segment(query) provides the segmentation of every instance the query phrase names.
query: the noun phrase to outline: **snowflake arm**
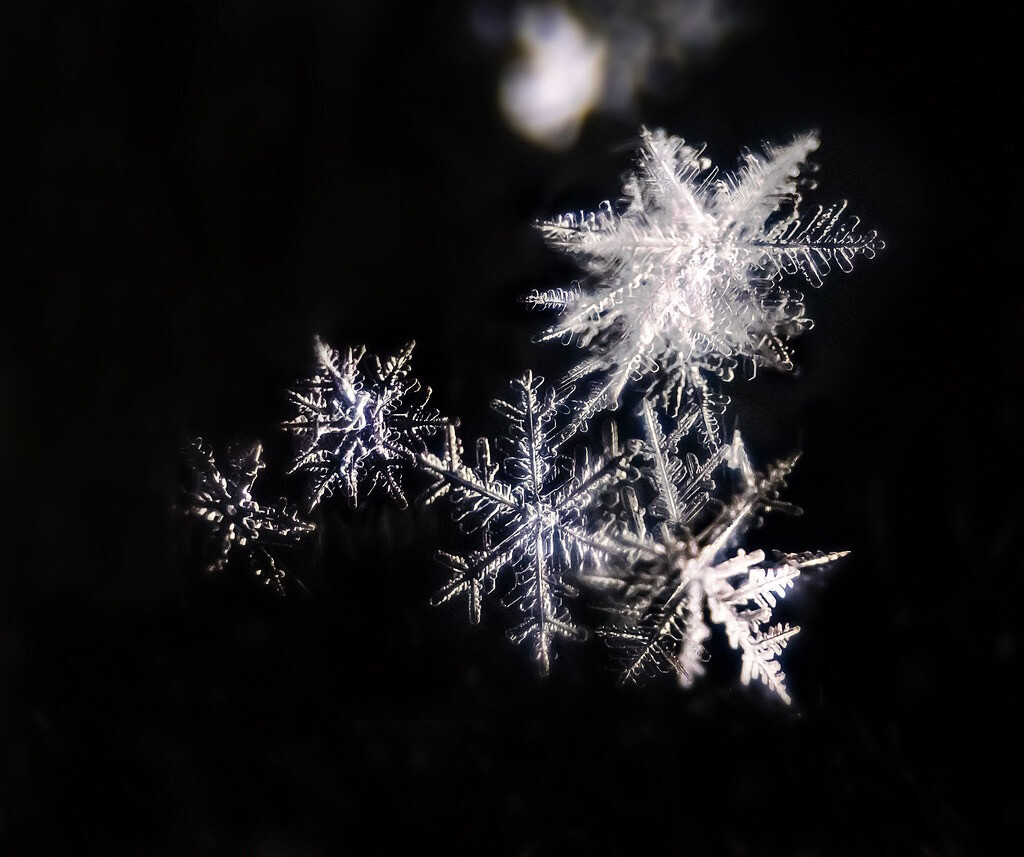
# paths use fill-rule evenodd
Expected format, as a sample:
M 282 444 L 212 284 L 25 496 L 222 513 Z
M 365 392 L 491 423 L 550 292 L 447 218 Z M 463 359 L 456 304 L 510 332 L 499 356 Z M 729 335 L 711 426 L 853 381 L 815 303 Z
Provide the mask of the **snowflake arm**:
M 302 472 L 310 478 L 309 505 L 311 510 L 338 491 L 344 495 L 351 506 L 357 506 L 361 490 L 368 492 L 377 486 L 402 508 L 408 504 L 400 479 L 401 472 L 423 450 L 425 438 L 441 430 L 448 422 L 434 409 L 427 407 L 431 391 L 409 376 L 414 343 L 410 343 L 397 354 L 383 361 L 367 355 L 362 347 L 339 352 L 315 338 L 317 369 L 313 376 L 298 382 L 288 395 L 297 413 L 281 426 L 296 438 L 298 449 L 288 473 Z
M 642 470 L 655 487 L 655 498 L 651 511 L 655 517 L 675 523 L 689 525 L 706 506 L 714 487 L 713 473 L 725 458 L 727 448 L 717 447 L 702 463 L 692 452 L 683 459 L 674 454 L 681 441 L 704 416 L 702 408 L 693 406 L 678 422 L 670 436 L 664 433 L 652 403 L 644 398 L 640 408 L 646 442 L 645 446 L 650 456 L 650 464 Z
M 280 566 L 271 550 L 272 544 L 296 544 L 314 530 L 314 526 L 299 519 L 294 511 L 288 509 L 283 500 L 273 505 L 262 505 L 253 497 L 253 489 L 259 473 L 265 466 L 262 460 L 262 447 L 260 443 L 232 452 L 223 471 L 217 466 L 212 449 L 197 438 L 189 444 L 186 450 L 192 474 L 192 483 L 187 491 L 185 513 L 204 522 L 211 557 L 206 564 L 206 570 L 211 573 L 222 571 L 235 555 L 242 556 L 249 565 L 254 575 L 279 592 L 283 592 L 284 569 Z
M 795 209 L 800 203 L 799 182 L 809 155 L 819 147 L 820 141 L 816 134 L 797 135 L 790 144 L 778 148 L 767 143 L 764 147 L 764 156 L 748 151 L 744 153 L 742 166 L 734 176 L 726 175 L 718 184 L 714 199 L 714 217 L 730 225 L 731 232 L 739 239 L 757 235 L 770 216 L 783 207 Z

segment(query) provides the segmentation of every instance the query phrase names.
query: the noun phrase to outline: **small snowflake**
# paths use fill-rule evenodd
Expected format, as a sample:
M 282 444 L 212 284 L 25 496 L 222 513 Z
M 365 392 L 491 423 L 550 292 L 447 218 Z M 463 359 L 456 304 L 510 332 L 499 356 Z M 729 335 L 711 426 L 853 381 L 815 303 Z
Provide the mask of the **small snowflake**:
M 705 642 L 712 633 L 709 622 L 724 628 L 730 646 L 742 652 L 741 683 L 758 679 L 788 704 L 785 677 L 776 658 L 800 629 L 786 624 L 772 624 L 773 611 L 806 567 L 828 565 L 848 552 L 777 553 L 769 560 L 763 550 L 747 551 L 734 546 L 745 531 L 769 510 L 790 508 L 777 497 L 796 461 L 795 456 L 770 466 L 765 474 L 758 474 L 752 468 L 738 432 L 730 445 L 701 463 L 694 455 L 681 460 L 673 453 L 682 431 L 666 437 L 647 401 L 643 412 L 650 464 L 645 469 L 656 496 L 646 516 L 631 493 L 626 493 L 626 505 L 632 507 L 632 525 L 619 532 L 619 564 L 592 574 L 588 580 L 614 592 L 613 623 L 598 631 L 619 654 L 622 681 L 637 682 L 654 673 L 674 672 L 684 687 L 704 672 Z M 739 478 L 740 489 L 711 522 L 695 532 L 689 526 L 707 507 L 712 472 L 725 456 Z
M 186 514 L 201 519 L 206 527 L 206 537 L 212 556 L 205 566 L 208 572 L 219 572 L 237 556 L 243 557 L 255 575 L 277 591 L 283 592 L 284 572 L 271 552 L 272 544 L 296 544 L 314 530 L 314 526 L 299 519 L 294 511 L 289 510 L 283 500 L 274 505 L 262 505 L 253 498 L 253 487 L 259 473 L 265 466 L 262 460 L 262 445 L 258 443 L 232 451 L 223 472 L 218 467 L 211 449 L 199 438 L 189 444 L 186 450 L 192 474 L 192 483 L 187 492 Z
M 845 202 L 805 215 L 799 211 L 807 156 L 819 146 L 815 134 L 800 135 L 784 147 L 765 146 L 764 155 L 747 152 L 738 174 L 720 177 L 700 151 L 663 132 L 643 130 L 639 167 L 625 185 L 626 208 L 618 214 L 607 201 L 597 212 L 570 214 L 538 225 L 551 246 L 581 258 L 596 282 L 592 289 L 557 289 L 528 296 L 528 304 L 558 311 L 563 317 L 540 338 L 574 342 L 591 353 L 562 383 L 572 386 L 589 377 L 594 384 L 581 418 L 616 404 L 627 382 L 655 378 L 663 392 L 700 383 L 700 372 L 731 378 L 738 361 L 788 370 L 793 365 L 784 341 L 810 327 L 800 294 L 782 283 L 785 275 L 799 273 L 814 287 L 835 267 L 848 272 L 856 255 L 871 257 L 884 246 L 874 232 L 858 233 L 859 219 L 845 215 Z
M 400 479 L 400 471 L 423 451 L 425 438 L 448 424 L 436 410 L 427 407 L 431 390 L 409 377 L 411 356 L 415 343 L 409 343 L 397 355 L 382 362 L 365 354 L 365 348 L 348 349 L 342 354 L 316 338 L 315 347 L 318 369 L 311 378 L 300 381 L 288 394 L 298 413 L 282 426 L 296 438 L 300 447 L 288 473 L 303 472 L 312 478 L 309 496 L 310 511 L 336 491 L 342 492 L 351 506 L 357 506 L 361 489 L 367 493 L 379 485 L 390 498 L 403 508 L 408 504 Z
M 515 643 L 530 641 L 542 673 L 549 672 L 555 637 L 582 639 L 586 634 L 571 618 L 563 600 L 576 593 L 570 579 L 585 559 L 610 547 L 589 525 L 588 512 L 595 498 L 625 475 L 631 451 L 618 449 L 612 432 L 607 453 L 592 459 L 584 449 L 570 466 L 562 457 L 559 419 L 568 409 L 567 395 L 543 387 L 543 379 L 528 373 L 512 382 L 512 400 L 494 402 L 495 409 L 506 418 L 509 429 L 502 445 L 507 454 L 503 467 L 492 460 L 490 443 L 485 439 L 478 441 L 475 467 L 464 463 L 462 446 L 453 427 L 449 428 L 443 455 L 421 454 L 421 465 L 436 481 L 424 498 L 427 503 L 447 494 L 455 508 L 455 517 L 467 532 L 479 534 L 483 545 L 467 555 L 438 554 L 452 576 L 433 602 L 439 605 L 458 595 L 467 596 L 471 623 L 480 622 L 482 598 L 500 587 L 507 596 L 506 602 L 524 618 L 509 634 Z

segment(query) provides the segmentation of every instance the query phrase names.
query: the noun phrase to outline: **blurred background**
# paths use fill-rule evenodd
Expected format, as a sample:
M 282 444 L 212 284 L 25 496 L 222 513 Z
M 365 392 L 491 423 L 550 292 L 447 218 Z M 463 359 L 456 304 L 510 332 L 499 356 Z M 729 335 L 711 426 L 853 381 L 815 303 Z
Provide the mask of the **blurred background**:
M 900 15 L 876 0 L 850 5 L 716 0 L 369 2 L 60 3 L 0 3 L 0 260 L 4 284 L 0 406 L 6 545 L 0 589 L 0 849 L 8 853 L 485 854 L 903 854 L 948 855 L 1021 852 L 1020 712 L 1012 701 L 1021 666 L 1019 549 L 1024 312 L 1014 258 L 1022 177 L 1012 129 L 1020 81 L 1014 30 L 990 4 Z M 517 302 L 529 290 L 568 284 L 577 271 L 542 245 L 533 220 L 617 197 L 642 124 L 683 136 L 728 170 L 743 149 L 816 128 L 822 136 L 815 204 L 841 199 L 888 243 L 880 257 L 806 295 L 815 329 L 794 342 L 799 372 L 732 384 L 733 414 L 760 460 L 804 450 L 786 496 L 806 514 L 768 522 L 756 544 L 788 550 L 851 548 L 852 557 L 786 600 L 803 632 L 785 654 L 792 708 L 737 685 L 738 661 L 724 646 L 714 650 L 708 676 L 686 693 L 667 678 L 638 689 L 617 688 L 601 643 L 563 647 L 549 679 L 505 639 L 501 615 L 469 628 L 461 605 L 428 606 L 445 577 L 431 553 L 454 545 L 439 514 L 373 500 L 357 511 L 326 505 L 312 550 L 290 553 L 288 597 L 276 598 L 241 572 L 205 577 L 177 506 L 182 440 L 198 434 L 218 445 L 262 438 L 267 460 L 260 497 L 301 496 L 301 484 L 280 476 L 290 445 L 275 425 L 288 415 L 283 390 L 312 367 L 312 336 L 385 354 L 416 338 L 415 370 L 443 412 L 460 416 L 466 439 L 500 428 L 488 403 L 527 367 L 554 378 L 576 354 L 530 341 L 550 320 Z

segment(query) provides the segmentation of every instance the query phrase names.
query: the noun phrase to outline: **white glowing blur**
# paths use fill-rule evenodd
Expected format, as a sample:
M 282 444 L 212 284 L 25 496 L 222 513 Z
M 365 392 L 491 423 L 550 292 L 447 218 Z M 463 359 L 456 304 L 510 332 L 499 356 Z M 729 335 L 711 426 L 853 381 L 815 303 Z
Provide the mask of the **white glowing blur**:
M 500 85 L 500 104 L 508 122 L 516 131 L 536 144 L 558 149 L 570 147 L 576 139 L 586 115 L 599 101 L 604 87 L 607 50 L 604 40 L 587 32 L 579 20 L 560 5 L 524 6 L 517 19 L 516 38 L 523 55 L 507 69 Z

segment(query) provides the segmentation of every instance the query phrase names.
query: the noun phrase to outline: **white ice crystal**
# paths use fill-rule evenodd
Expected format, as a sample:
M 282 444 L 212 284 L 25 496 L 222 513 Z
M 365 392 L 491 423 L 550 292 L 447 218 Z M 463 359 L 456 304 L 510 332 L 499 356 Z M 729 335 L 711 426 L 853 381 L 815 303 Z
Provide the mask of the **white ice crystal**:
M 799 274 L 814 287 L 835 267 L 848 272 L 856 255 L 871 257 L 883 246 L 874 232 L 858 233 L 859 219 L 845 215 L 846 202 L 819 208 L 807 217 L 799 210 L 807 156 L 819 146 L 815 134 L 800 135 L 783 147 L 765 146 L 764 154 L 747 152 L 737 174 L 720 176 L 701 152 L 679 138 L 644 129 L 638 169 L 626 182 L 621 214 L 606 201 L 597 211 L 571 214 L 538 225 L 550 245 L 580 258 L 591 275 L 588 286 L 532 293 L 526 301 L 534 306 L 558 311 L 562 317 L 540 339 L 573 342 L 590 353 L 562 383 L 572 386 L 589 377 L 593 388 L 579 416 L 584 421 L 598 409 L 615 406 L 627 382 L 653 377 L 667 396 L 702 386 L 704 373 L 712 372 L 728 379 L 741 359 L 752 369 L 762 365 L 788 370 L 793 365 L 784 341 L 809 327 L 801 295 L 783 281 L 786 274 Z
M 462 446 L 453 426 L 449 427 L 443 455 L 421 454 L 421 467 L 436 480 L 424 497 L 427 503 L 447 494 L 455 508 L 455 516 L 466 532 L 478 535 L 481 547 L 465 555 L 438 554 L 452 575 L 433 601 L 439 605 L 460 594 L 467 597 L 471 623 L 480 622 L 482 597 L 500 590 L 523 619 L 509 634 L 515 643 L 530 642 L 542 673 L 549 672 L 555 638 L 581 639 L 586 635 L 570 616 L 563 599 L 576 593 L 571 579 L 584 559 L 603 552 L 608 547 L 588 523 L 588 510 L 595 498 L 626 474 L 631 451 L 618 449 L 612 432 L 605 454 L 592 458 L 583 450 L 570 465 L 561 454 L 562 439 L 560 420 L 568 409 L 567 394 L 543 388 L 543 379 L 528 373 L 513 382 L 511 401 L 494 401 L 494 407 L 507 421 L 507 434 L 501 445 L 506 453 L 503 465 L 493 461 L 488 440 L 478 440 L 475 466 L 464 463 Z
M 341 490 L 351 506 L 358 504 L 360 489 L 367 493 L 378 485 L 403 509 L 408 503 L 400 481 L 402 467 L 413 462 L 423 449 L 424 438 L 440 430 L 448 422 L 427 405 L 431 391 L 409 376 L 411 356 L 415 343 L 409 343 L 397 355 L 382 362 L 361 347 L 340 353 L 317 338 L 314 343 L 318 367 L 313 377 L 299 381 L 288 395 L 298 412 L 282 426 L 298 440 L 298 450 L 288 473 L 303 472 L 310 477 L 309 506 L 312 511 L 323 499 Z
M 595 571 L 587 580 L 613 592 L 613 622 L 598 631 L 617 652 L 623 682 L 637 682 L 654 673 L 674 672 L 684 687 L 704 672 L 705 643 L 716 624 L 724 629 L 730 646 L 742 652 L 741 683 L 759 680 L 788 704 L 790 700 L 781 666 L 776 659 L 799 629 L 784 623 L 772 624 L 773 612 L 805 568 L 830 564 L 848 552 L 775 553 L 770 560 L 763 550 L 746 551 L 735 544 L 763 513 L 787 507 L 777 499 L 797 456 L 775 463 L 762 475 L 753 470 L 738 432 L 730 446 L 719 449 L 702 463 L 692 454 L 683 460 L 675 455 L 675 445 L 685 432 L 684 422 L 666 437 L 649 402 L 643 402 L 643 413 L 649 463 L 644 469 L 654 490 L 654 501 L 645 513 L 630 490 L 624 491 L 624 503 L 631 511 L 632 524 L 619 530 L 619 563 Z M 724 457 L 739 479 L 739 490 L 710 523 L 693 532 L 691 525 L 707 507 L 712 473 Z
M 258 443 L 232 451 L 222 472 L 216 463 L 212 449 L 199 438 L 188 444 L 186 451 L 193 481 L 187 491 L 186 514 L 201 519 L 207 528 L 205 534 L 211 555 L 206 565 L 207 572 L 219 572 L 237 556 L 249 564 L 252 572 L 269 586 L 283 593 L 282 582 L 285 574 L 271 550 L 273 544 L 295 544 L 314 530 L 314 525 L 301 520 L 282 500 L 275 504 L 262 505 L 254 499 L 253 488 L 260 471 L 265 467 L 262 457 L 262 445 Z

